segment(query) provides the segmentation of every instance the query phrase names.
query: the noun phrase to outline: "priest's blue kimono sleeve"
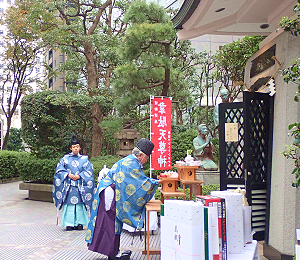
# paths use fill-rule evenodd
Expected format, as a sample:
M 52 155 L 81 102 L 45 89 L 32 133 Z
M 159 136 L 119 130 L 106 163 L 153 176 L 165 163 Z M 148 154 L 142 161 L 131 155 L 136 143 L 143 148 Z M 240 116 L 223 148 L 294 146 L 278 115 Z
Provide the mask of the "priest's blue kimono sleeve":
M 65 168 L 65 166 L 68 162 L 68 160 L 65 155 L 58 163 L 56 169 L 54 176 L 54 180 L 52 194 L 55 206 L 56 207 L 60 210 L 67 194 L 69 188 L 68 181 L 70 184 L 70 180 L 67 175 L 71 172 L 69 170 Z
M 87 156 L 83 156 L 84 163 L 83 164 L 81 170 L 79 174 L 81 178 L 80 189 L 82 199 L 88 211 L 90 212 L 93 200 L 95 189 L 94 175 L 93 166 L 91 162 L 87 159 Z

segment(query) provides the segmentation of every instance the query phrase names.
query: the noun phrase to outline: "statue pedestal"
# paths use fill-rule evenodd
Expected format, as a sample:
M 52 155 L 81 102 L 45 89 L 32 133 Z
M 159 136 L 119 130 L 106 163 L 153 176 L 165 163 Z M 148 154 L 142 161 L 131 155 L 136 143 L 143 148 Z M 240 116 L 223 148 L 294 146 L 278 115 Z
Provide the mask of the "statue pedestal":
M 196 180 L 200 180 L 204 181 L 204 185 L 213 184 L 220 184 L 220 172 L 218 171 L 210 171 L 196 170 Z

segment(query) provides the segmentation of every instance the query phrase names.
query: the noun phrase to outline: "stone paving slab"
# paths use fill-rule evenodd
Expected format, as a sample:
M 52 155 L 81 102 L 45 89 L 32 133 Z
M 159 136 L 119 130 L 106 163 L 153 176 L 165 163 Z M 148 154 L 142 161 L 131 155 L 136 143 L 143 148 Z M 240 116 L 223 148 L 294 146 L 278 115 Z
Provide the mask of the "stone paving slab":
M 106 260 L 107 256 L 87 250 L 85 239 L 85 230 L 81 231 L 68 231 L 56 224 L 57 218 L 57 212 L 54 203 L 28 200 L 28 190 L 19 190 L 20 181 L 0 184 L 0 260 L 21 260 L 25 259 L 52 260 L 72 259 Z M 144 248 L 144 242 L 140 240 L 139 236 L 133 236 L 125 230 L 121 236 L 121 251 L 129 249 L 133 251 L 131 259 L 140 260 L 146 259 L 146 256 L 141 253 Z M 160 255 L 150 257 L 151 260 L 160 260 Z M 61 210 L 58 215 L 60 223 L 61 217 Z
M 88 251 L 84 240 L 85 235 L 85 231 L 76 231 L 68 232 L 60 226 L 56 226 L 56 209 L 53 203 L 49 202 L 45 202 L 28 200 L 28 191 L 19 190 L 19 182 L 14 182 L 10 183 L 0 184 L 0 239 L 0 260 L 31 259 L 106 259 L 106 256 L 94 252 Z M 77 240 L 81 240 L 81 245 L 71 244 Z M 61 212 L 59 212 L 59 222 L 61 218 Z
M 28 191 L 19 190 L 19 185 L 20 181 L 15 182 L 0 184 L 0 260 L 21 260 L 25 259 L 52 260 L 72 259 L 107 260 L 106 256 L 88 250 L 84 239 L 86 230 L 66 232 L 64 228 L 56 225 L 56 209 L 54 203 L 28 200 Z M 121 250 L 132 250 L 131 260 L 145 260 L 146 256 L 141 253 L 144 248 L 144 241 L 140 239 L 139 234 L 134 234 L 124 231 L 121 236 Z M 150 237 L 152 245 L 159 245 L 160 236 L 158 231 L 156 234 Z M 149 260 L 160 260 L 160 255 L 152 255 Z M 262 246 L 260 244 L 259 249 L 260 254 L 262 254 L 261 250 Z M 59 212 L 59 222 L 61 219 L 61 212 Z M 267 259 L 262 257 L 261 260 Z

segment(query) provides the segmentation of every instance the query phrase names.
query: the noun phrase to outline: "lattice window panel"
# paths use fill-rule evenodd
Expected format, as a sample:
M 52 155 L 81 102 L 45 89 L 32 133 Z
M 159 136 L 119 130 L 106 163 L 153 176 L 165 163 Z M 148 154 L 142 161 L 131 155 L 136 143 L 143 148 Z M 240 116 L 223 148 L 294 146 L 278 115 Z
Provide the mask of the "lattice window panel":
M 251 141 L 250 150 L 251 158 L 250 163 L 250 167 L 252 170 L 251 175 L 252 173 L 252 183 L 257 183 L 266 182 L 267 174 L 267 168 L 266 166 L 268 162 L 267 145 L 267 140 L 268 136 L 266 135 L 265 126 L 268 122 L 266 122 L 266 113 L 265 102 L 262 100 L 252 100 L 251 102 L 250 111 L 252 120 L 249 122 L 250 126 L 250 143 Z
M 236 108 L 232 109 L 226 109 L 225 114 L 225 123 L 239 123 L 238 134 L 238 142 L 225 142 L 226 164 L 226 172 L 227 178 L 236 178 L 243 179 L 244 177 L 244 127 L 243 108 Z

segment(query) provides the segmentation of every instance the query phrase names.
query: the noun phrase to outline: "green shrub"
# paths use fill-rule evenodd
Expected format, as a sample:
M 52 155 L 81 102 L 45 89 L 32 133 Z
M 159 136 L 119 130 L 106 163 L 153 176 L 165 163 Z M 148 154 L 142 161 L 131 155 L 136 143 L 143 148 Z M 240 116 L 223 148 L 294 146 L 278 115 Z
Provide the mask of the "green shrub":
M 106 156 L 99 156 L 90 158 L 90 160 L 93 165 L 94 170 L 94 174 L 98 176 L 99 171 L 106 165 L 107 168 L 111 168 L 113 165 L 115 163 L 123 157 L 120 156 L 116 156 L 108 155 Z
M 24 181 L 28 181 L 40 183 L 53 183 L 53 178 L 57 164 L 61 158 L 40 159 L 32 155 L 16 162 L 16 167 L 20 173 L 20 178 Z M 100 156 L 89 159 L 93 165 L 94 169 L 94 175 L 96 181 L 97 179 L 99 171 L 104 167 L 105 163 L 108 168 L 112 167 L 114 163 L 118 161 L 121 157 L 117 156 L 113 156 L 109 155 L 110 156 Z
M 7 150 L 10 151 L 24 151 L 25 149 L 21 136 L 21 129 L 11 127 L 9 132 L 10 132 L 7 146 Z
M 32 155 L 28 157 L 17 161 L 16 166 L 19 172 L 20 172 L 20 176 L 21 180 L 42 183 L 53 183 L 53 178 L 57 164 L 59 160 L 58 158 L 46 159 L 40 159 Z
M 8 151 L 0 151 L 0 180 L 5 180 L 17 177 L 19 177 L 20 174 L 17 167 L 16 166 L 17 161 L 22 160 L 24 160 L 27 156 L 28 158 L 28 154 L 24 152 Z
M 210 192 L 216 190 L 220 190 L 220 185 L 218 184 L 209 184 L 207 185 L 203 185 L 202 188 L 202 194 L 205 195 L 210 195 Z
M 217 138 L 212 138 L 211 141 L 215 149 L 215 151 L 213 155 L 214 161 L 218 166 L 219 160 L 219 139 Z
M 99 156 L 90 158 L 91 163 L 93 164 L 94 172 L 95 181 L 97 181 L 97 178 L 100 170 L 106 165 L 107 168 L 111 168 L 113 165 L 115 163 L 123 157 L 119 156 L 116 156 L 109 155 L 105 156 Z
M 186 131 L 180 132 L 174 131 L 172 134 L 172 163 L 175 164 L 175 161 L 183 160 L 187 155 L 187 150 L 193 150 L 193 140 L 197 135 L 197 130 L 195 129 L 187 129 Z
M 61 157 L 70 151 L 70 140 L 73 133 L 75 133 L 81 144 L 81 148 L 85 151 L 90 151 L 91 145 L 91 134 L 92 120 L 90 116 L 91 112 L 91 105 L 96 100 L 86 95 L 67 91 L 49 91 L 51 90 L 34 93 L 24 96 L 21 103 L 22 110 L 22 138 L 31 150 L 31 153 L 42 159 L 48 159 L 49 156 L 57 158 Z M 103 102 L 105 107 L 110 106 L 111 102 Z

